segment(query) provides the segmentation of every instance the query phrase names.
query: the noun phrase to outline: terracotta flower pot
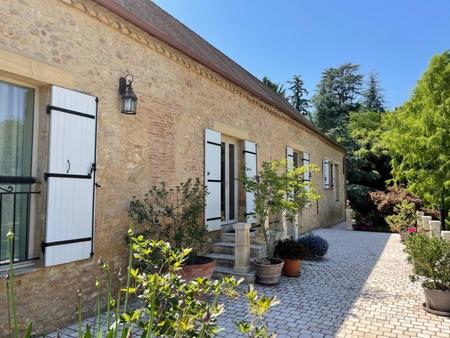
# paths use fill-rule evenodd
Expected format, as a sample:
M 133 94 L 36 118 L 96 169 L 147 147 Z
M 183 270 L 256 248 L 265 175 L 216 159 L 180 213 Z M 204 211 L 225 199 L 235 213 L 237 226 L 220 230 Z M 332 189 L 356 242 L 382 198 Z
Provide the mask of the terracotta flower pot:
M 196 256 L 191 262 L 182 266 L 179 272 L 182 277 L 188 282 L 200 277 L 204 278 L 211 279 L 215 266 L 215 262 L 212 258 L 201 256 Z
M 267 259 L 257 259 L 252 262 L 255 266 L 256 278 L 256 282 L 260 284 L 269 286 L 278 284 L 280 279 L 281 273 L 284 263 L 283 259 L 277 258 L 269 258 L 271 259 L 265 258 Z M 269 262 L 269 264 L 266 263 Z
M 424 291 L 426 304 L 426 307 L 432 310 L 435 310 L 442 313 L 450 314 L 450 290 L 446 291 L 429 289 L 424 287 Z
M 301 260 L 284 259 L 283 272 L 284 275 L 291 277 L 298 277 L 300 274 L 301 264 Z

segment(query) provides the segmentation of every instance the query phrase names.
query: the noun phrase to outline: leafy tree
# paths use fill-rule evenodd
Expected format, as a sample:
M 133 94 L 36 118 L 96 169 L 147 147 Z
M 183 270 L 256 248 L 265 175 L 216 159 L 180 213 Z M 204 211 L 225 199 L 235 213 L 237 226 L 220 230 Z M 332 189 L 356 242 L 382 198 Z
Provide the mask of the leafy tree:
M 303 115 L 307 116 L 309 114 L 308 110 L 310 103 L 306 96 L 308 95 L 308 91 L 304 87 L 304 83 L 300 75 L 294 75 L 291 81 L 287 82 L 290 86 L 289 89 L 291 94 L 288 98 L 291 105 Z
M 407 182 L 409 190 L 421 197 L 427 205 L 439 205 L 442 189 L 450 190 L 450 70 L 450 51 L 446 51 L 433 57 L 426 71 L 418 82 L 416 87 L 410 99 L 397 110 L 388 114 L 382 119 L 387 130 L 382 137 L 383 144 L 387 147 L 392 157 L 391 161 L 394 183 Z M 446 205 L 450 207 L 450 196 L 446 196 Z
M 337 68 L 328 68 L 322 74 L 321 80 L 317 86 L 317 91 L 313 98 L 315 109 L 314 121 L 317 127 L 325 133 L 336 138 L 345 136 L 346 130 L 345 126 L 348 120 L 350 112 L 359 110 L 360 103 L 358 99 L 361 93 L 363 77 L 359 72 L 359 66 L 349 63 L 347 63 Z
M 363 93 L 363 100 L 362 104 L 365 111 L 378 112 L 385 112 L 384 104 L 384 100 L 377 76 L 373 72 L 369 76 L 367 89 Z
M 284 98 L 286 98 L 286 89 L 285 89 L 283 84 L 273 82 L 266 76 L 264 76 L 262 80 L 262 82 L 275 92 L 278 95 Z

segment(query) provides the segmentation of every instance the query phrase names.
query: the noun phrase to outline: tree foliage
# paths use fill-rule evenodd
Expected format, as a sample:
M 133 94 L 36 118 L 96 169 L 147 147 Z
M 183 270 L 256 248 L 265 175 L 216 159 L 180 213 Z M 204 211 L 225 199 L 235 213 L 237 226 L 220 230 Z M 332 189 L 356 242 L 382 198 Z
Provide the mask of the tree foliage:
M 408 183 L 408 189 L 417 194 L 429 205 L 439 205 L 442 189 L 450 190 L 450 57 L 450 51 L 446 51 L 433 57 L 427 70 L 419 81 L 410 99 L 402 106 L 392 113 L 386 115 L 382 122 L 387 130 L 382 137 L 383 144 L 389 151 L 392 157 L 391 161 L 393 178 L 395 183 L 404 182 Z M 446 205 L 450 207 L 450 195 L 446 200 Z
M 322 74 L 321 80 L 317 86 L 317 91 L 313 98 L 315 109 L 314 121 L 317 127 L 323 132 L 331 136 L 343 134 L 339 130 L 344 128 L 348 120 L 350 112 L 359 110 L 359 103 L 358 99 L 362 89 L 363 77 L 359 72 L 359 66 L 349 63 L 347 63 L 337 68 L 328 68 Z
M 363 93 L 363 101 L 362 103 L 365 111 L 380 112 L 385 112 L 384 104 L 384 100 L 377 76 L 373 73 L 369 74 L 367 89 Z
M 309 202 L 318 200 L 319 196 L 311 183 L 304 180 L 304 175 L 305 171 L 314 172 L 318 171 L 318 167 L 315 165 L 297 167 L 290 170 L 286 170 L 287 164 L 286 160 L 263 161 L 262 167 L 257 176 L 249 178 L 246 174 L 246 167 L 242 169 L 241 179 L 246 191 L 254 193 L 254 200 L 255 210 L 267 247 L 268 257 L 273 257 L 275 243 L 284 232 L 285 223 L 281 221 L 283 213 L 294 215 L 298 215 Z M 275 220 L 271 229 L 266 229 L 266 223 L 272 216 Z
M 266 76 L 264 76 L 262 80 L 263 83 L 271 89 L 278 95 L 284 98 L 286 98 L 286 89 L 284 88 L 284 84 L 278 83 L 272 81 Z
M 307 116 L 309 114 L 308 109 L 311 101 L 305 97 L 308 95 L 308 91 L 304 87 L 304 83 L 302 79 L 301 80 L 301 75 L 294 75 L 292 80 L 288 81 L 289 87 L 291 94 L 288 98 L 292 106 L 303 115 Z

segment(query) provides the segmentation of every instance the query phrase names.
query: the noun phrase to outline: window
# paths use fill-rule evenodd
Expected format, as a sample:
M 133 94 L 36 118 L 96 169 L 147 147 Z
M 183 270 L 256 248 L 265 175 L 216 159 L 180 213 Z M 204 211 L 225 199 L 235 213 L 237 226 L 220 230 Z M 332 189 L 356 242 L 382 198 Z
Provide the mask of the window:
M 302 160 L 302 153 L 295 151 L 293 153 L 293 164 L 294 168 L 301 166 Z
M 237 168 L 237 155 L 236 146 L 234 143 L 226 142 L 221 142 L 221 175 L 222 179 L 221 184 L 221 216 L 222 224 L 234 223 L 237 219 Z
M 331 161 L 327 160 L 323 160 L 322 166 L 323 184 L 323 188 L 329 190 L 333 189 L 333 164 Z
M 29 258 L 29 252 L 32 245 L 30 241 L 30 226 L 31 220 L 30 213 L 33 200 L 31 190 L 33 181 L 33 151 L 35 144 L 33 140 L 33 132 L 35 121 L 35 89 L 7 82 L 0 81 L 0 265 L 9 261 L 8 243 L 6 235 L 10 228 L 16 233 L 13 246 L 14 261 L 23 261 Z

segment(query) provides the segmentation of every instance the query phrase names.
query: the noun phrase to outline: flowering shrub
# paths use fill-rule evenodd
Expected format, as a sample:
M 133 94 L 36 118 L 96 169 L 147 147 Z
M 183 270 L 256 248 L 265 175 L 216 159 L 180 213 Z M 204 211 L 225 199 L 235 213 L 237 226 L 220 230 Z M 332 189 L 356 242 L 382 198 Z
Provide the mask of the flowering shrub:
M 416 213 L 415 205 L 406 201 L 402 201 L 401 203 L 394 206 L 394 214 L 386 217 L 386 221 L 389 226 L 391 231 L 396 232 L 402 232 L 407 231 L 408 228 L 413 227 L 416 222 Z
M 297 241 L 300 245 L 304 247 L 304 259 L 313 259 L 322 258 L 327 252 L 329 245 L 325 239 L 320 236 L 309 233 L 309 234 L 299 237 Z

